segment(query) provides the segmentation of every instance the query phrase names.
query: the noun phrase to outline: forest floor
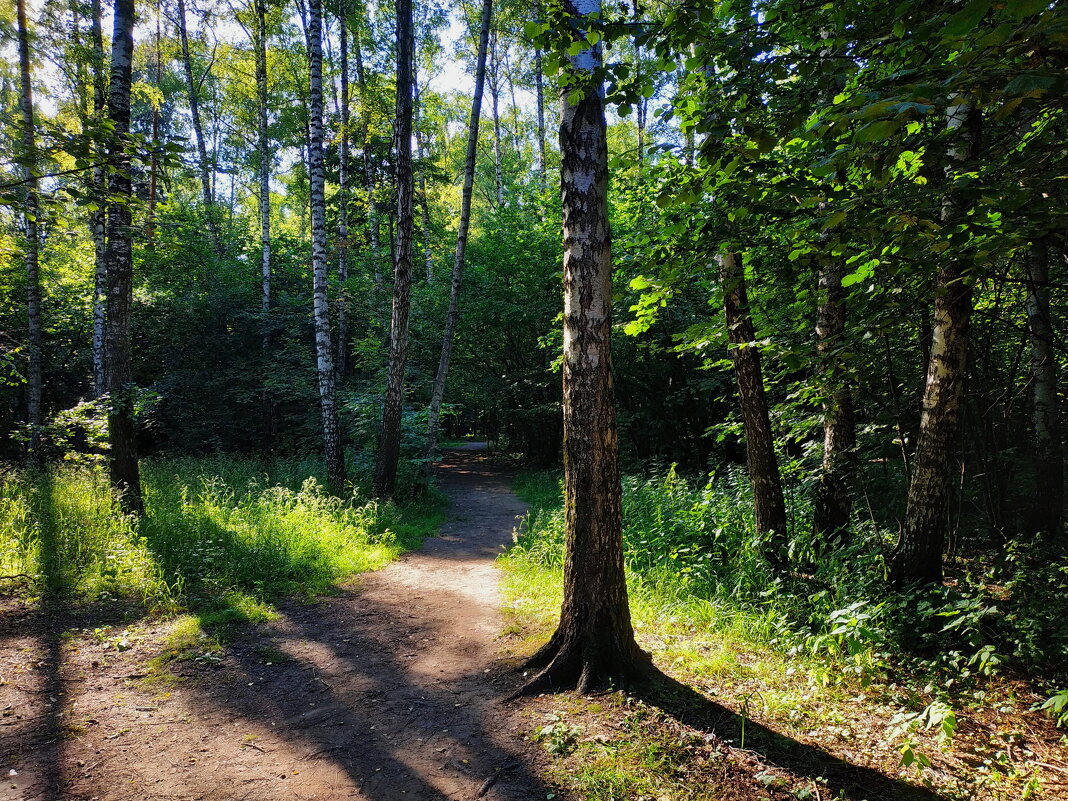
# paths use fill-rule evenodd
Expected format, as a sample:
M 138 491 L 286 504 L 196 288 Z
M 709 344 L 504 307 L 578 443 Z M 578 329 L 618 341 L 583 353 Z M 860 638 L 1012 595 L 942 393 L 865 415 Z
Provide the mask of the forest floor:
M 944 797 L 891 777 L 892 769 L 780 733 L 671 680 L 643 694 L 608 693 L 597 697 L 547 696 L 504 704 L 519 680 L 513 665 L 530 646 L 530 636 L 503 616 L 496 557 L 511 543 L 512 529 L 526 508 L 510 490 L 510 474 L 470 445 L 450 452 L 436 474 L 451 503 L 441 534 L 379 572 L 361 575 L 328 596 L 279 603 L 271 620 L 231 627 L 203 627 L 196 618 L 126 619 L 114 609 L 58 610 L 8 603 L 0 612 L 0 801 L 160 799 L 238 799 L 493 800 L 590 799 L 755 801 L 936 798 Z M 565 788 L 584 786 L 581 796 Z

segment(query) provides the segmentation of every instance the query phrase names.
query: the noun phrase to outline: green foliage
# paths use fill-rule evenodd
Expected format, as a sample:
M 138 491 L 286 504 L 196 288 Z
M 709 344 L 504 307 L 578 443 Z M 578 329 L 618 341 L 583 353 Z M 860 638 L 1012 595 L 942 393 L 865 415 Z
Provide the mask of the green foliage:
M 380 567 L 417 543 L 440 522 L 437 499 L 430 498 L 402 507 L 365 500 L 360 490 L 343 500 L 323 491 L 320 464 L 314 460 L 267 462 L 221 457 L 209 460 L 179 459 L 147 462 L 143 468 L 146 515 L 138 521 L 120 514 L 101 471 L 87 467 L 63 467 L 8 476 L 0 487 L 0 553 L 4 554 L 0 570 L 29 575 L 29 591 L 57 593 L 78 602 L 126 599 L 155 608 L 189 607 L 231 615 L 254 616 L 257 605 L 282 595 L 323 593 L 350 575 Z

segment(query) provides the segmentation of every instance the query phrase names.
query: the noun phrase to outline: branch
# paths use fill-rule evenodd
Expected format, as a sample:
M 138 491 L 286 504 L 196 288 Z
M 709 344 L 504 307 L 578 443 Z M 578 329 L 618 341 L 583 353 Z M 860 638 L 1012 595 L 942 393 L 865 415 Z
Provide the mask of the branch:
M 16 187 L 39 180 L 43 178 L 51 178 L 74 174 L 104 166 L 108 164 L 110 160 L 104 160 L 84 167 L 76 168 L 38 175 L 34 175 L 28 178 L 12 182 L 0 183 L 0 189 L 6 189 Z

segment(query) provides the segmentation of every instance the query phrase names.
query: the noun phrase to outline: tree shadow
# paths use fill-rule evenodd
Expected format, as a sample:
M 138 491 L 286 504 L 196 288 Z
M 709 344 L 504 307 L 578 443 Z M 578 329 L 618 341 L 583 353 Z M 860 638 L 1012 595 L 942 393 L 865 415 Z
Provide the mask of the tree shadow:
M 833 798 L 866 801 L 881 799 L 889 801 L 944 801 L 945 797 L 929 789 L 890 777 L 875 769 L 854 764 L 817 747 L 800 742 L 716 703 L 687 685 L 658 672 L 641 686 L 634 688 L 631 694 L 642 701 L 667 713 L 683 724 L 737 744 L 744 742 L 746 748 L 760 754 L 765 761 L 810 780 L 824 778 Z

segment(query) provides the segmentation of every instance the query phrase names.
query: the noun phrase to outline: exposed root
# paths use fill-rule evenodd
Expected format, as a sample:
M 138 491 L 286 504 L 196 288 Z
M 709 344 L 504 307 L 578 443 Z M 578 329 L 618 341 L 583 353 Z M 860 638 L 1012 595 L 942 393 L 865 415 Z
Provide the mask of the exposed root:
M 543 693 L 553 693 L 574 690 L 580 694 L 587 695 L 609 686 L 619 689 L 627 689 L 653 680 L 661 673 L 653 666 L 650 655 L 633 644 L 630 652 L 606 654 L 601 649 L 572 642 L 558 643 L 558 633 L 525 663 L 524 668 L 540 668 L 537 673 L 506 698 L 510 701 Z

